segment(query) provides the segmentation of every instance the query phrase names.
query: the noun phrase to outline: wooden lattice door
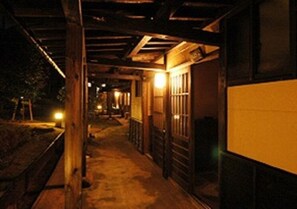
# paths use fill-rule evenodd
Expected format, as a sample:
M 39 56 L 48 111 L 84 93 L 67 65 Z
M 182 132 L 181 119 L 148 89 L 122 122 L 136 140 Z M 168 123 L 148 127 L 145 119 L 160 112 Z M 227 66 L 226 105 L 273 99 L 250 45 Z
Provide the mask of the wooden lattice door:
M 190 130 L 190 69 L 187 68 L 185 69 L 170 73 L 170 86 L 171 126 L 171 136 L 170 145 L 171 149 L 170 160 L 171 174 L 172 178 L 184 188 L 187 189 L 189 188 L 190 180 L 190 170 L 191 166 L 190 153 L 190 135 L 191 137 Z

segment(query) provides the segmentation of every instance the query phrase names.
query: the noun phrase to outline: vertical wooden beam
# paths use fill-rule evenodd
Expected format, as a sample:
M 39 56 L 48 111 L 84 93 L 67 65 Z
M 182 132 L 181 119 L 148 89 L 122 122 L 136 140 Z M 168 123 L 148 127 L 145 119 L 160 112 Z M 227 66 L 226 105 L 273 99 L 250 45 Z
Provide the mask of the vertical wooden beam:
M 86 158 L 87 150 L 88 130 L 88 74 L 86 56 L 85 37 L 83 32 L 83 35 L 83 78 L 83 147 L 82 166 L 82 176 L 85 177 L 86 177 L 87 168 L 86 167 Z
M 88 135 L 88 82 L 87 69 L 87 65 L 84 65 L 83 80 L 84 81 L 83 84 L 83 147 L 82 166 L 82 176 L 85 177 L 86 177 L 86 171 L 87 173 L 86 164 L 87 145 Z
M 187 127 L 188 125 L 189 135 L 189 182 L 188 191 L 189 193 L 193 193 L 194 189 L 194 185 L 195 179 L 194 181 L 195 175 L 195 152 L 194 145 L 195 147 L 194 140 L 195 140 L 194 135 L 195 129 L 193 129 L 194 124 L 193 123 L 194 118 L 193 113 L 194 113 L 193 108 L 194 108 L 192 96 L 193 84 L 192 74 L 191 67 L 190 68 L 188 71 L 188 81 L 187 79 L 188 84 L 187 84 L 189 89 L 188 90 L 188 95 L 189 93 L 188 100 L 188 116 L 189 114 L 188 122 Z
M 170 74 L 168 71 L 166 74 L 166 85 L 164 89 L 163 97 L 164 99 L 164 109 L 163 113 L 164 115 L 164 119 L 165 125 L 164 123 L 165 135 L 165 143 L 165 153 L 163 167 L 163 175 L 166 179 L 167 178 L 170 176 L 171 170 L 171 111 L 170 92 Z M 167 62 L 167 58 L 165 58 L 165 63 Z
M 143 136 L 143 151 L 144 153 L 148 153 L 149 151 L 149 126 L 148 109 L 148 81 L 143 81 L 142 84 L 143 85 L 142 92 L 142 112 L 143 132 L 142 130 Z
M 171 87 L 170 78 L 170 73 L 168 70 L 168 57 L 167 54 L 164 58 L 164 63 L 166 67 L 166 84 L 163 91 L 163 103 L 164 127 L 165 131 L 164 138 L 165 153 L 163 161 L 163 177 L 167 178 L 171 175 L 172 159 L 171 161 L 172 157 L 171 151 L 172 153 L 171 142 L 171 108 L 170 91 Z
M 66 27 L 67 31 L 66 42 L 66 94 L 65 109 L 66 113 L 65 126 L 65 209 L 78 209 L 82 207 L 81 199 L 82 191 L 82 157 L 83 135 L 83 76 L 83 29 L 80 25 L 71 22 L 67 22 Z

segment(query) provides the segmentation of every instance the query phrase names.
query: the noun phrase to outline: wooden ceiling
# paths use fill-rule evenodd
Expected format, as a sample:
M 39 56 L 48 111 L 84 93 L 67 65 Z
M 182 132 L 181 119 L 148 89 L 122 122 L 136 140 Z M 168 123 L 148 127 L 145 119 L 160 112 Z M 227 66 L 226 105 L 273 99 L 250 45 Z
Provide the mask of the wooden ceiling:
M 81 4 L 83 19 L 83 25 L 85 29 L 85 36 L 86 56 L 89 67 L 90 74 L 94 76 L 100 73 L 105 76 L 109 73 L 113 73 L 125 75 L 131 75 L 140 70 L 164 70 L 166 65 L 154 63 L 161 57 L 171 49 L 183 41 L 219 46 L 222 42 L 222 37 L 220 33 L 216 32 L 211 32 L 203 30 L 208 25 L 220 19 L 235 7 L 235 0 L 198 0 L 194 1 L 166 0 L 82 0 Z M 39 49 L 44 56 L 51 62 L 53 66 L 63 74 L 65 67 L 65 39 L 66 33 L 65 28 L 66 22 L 62 7 L 61 0 L 1 0 L 2 3 L 7 11 L 18 24 L 24 33 Z M 129 77 L 122 76 L 124 80 Z

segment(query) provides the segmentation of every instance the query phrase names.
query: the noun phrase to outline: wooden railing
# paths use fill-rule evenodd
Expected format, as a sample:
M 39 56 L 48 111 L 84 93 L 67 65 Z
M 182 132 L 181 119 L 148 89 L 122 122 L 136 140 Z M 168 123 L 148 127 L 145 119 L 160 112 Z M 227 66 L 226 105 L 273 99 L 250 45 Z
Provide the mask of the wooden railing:
M 34 202 L 37 197 L 44 187 L 47 181 L 51 175 L 64 150 L 64 133 L 61 133 L 47 148 L 45 151 L 24 170 L 18 175 L 7 176 L 0 179 L 0 209 L 30 209 Z

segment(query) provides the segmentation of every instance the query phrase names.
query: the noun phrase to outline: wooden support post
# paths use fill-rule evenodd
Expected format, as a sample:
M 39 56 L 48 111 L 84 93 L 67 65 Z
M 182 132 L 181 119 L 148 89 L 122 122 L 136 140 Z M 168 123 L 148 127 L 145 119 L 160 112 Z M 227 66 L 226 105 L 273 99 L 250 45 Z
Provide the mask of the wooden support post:
M 87 153 L 88 135 L 88 82 L 87 69 L 87 65 L 84 65 L 84 75 L 83 96 L 83 135 L 83 144 L 84 142 L 83 149 L 83 156 L 82 163 L 83 161 L 82 168 L 82 176 L 85 177 L 86 177 L 87 168 L 86 167 L 86 157 Z
M 31 99 L 28 100 L 29 112 L 30 116 L 30 120 L 33 121 L 33 117 L 32 104 Z
M 164 104 L 164 111 L 163 109 L 164 114 L 164 118 L 165 124 L 164 123 L 165 135 L 165 141 L 165 145 L 163 161 L 163 175 L 166 179 L 167 178 L 170 176 L 171 168 L 171 141 L 171 115 L 170 96 L 170 75 L 167 71 L 166 76 L 166 84 L 163 92 Z
M 83 141 L 84 145 L 83 147 L 82 166 L 82 176 L 85 177 L 86 177 L 87 168 L 86 165 L 86 161 L 88 137 L 88 71 L 86 59 L 86 51 L 85 40 L 84 31 L 83 34 L 83 77 L 83 128 Z
M 67 30 L 66 43 L 66 92 L 65 109 L 66 113 L 65 126 L 65 209 L 80 209 L 82 206 L 82 157 L 83 135 L 83 84 L 83 29 L 81 25 L 71 22 L 67 22 L 66 26 Z
M 148 109 L 148 89 L 148 83 L 147 81 L 143 81 L 142 84 L 142 107 L 143 131 L 142 130 L 143 136 L 143 153 L 148 153 L 149 151 L 149 126 Z

